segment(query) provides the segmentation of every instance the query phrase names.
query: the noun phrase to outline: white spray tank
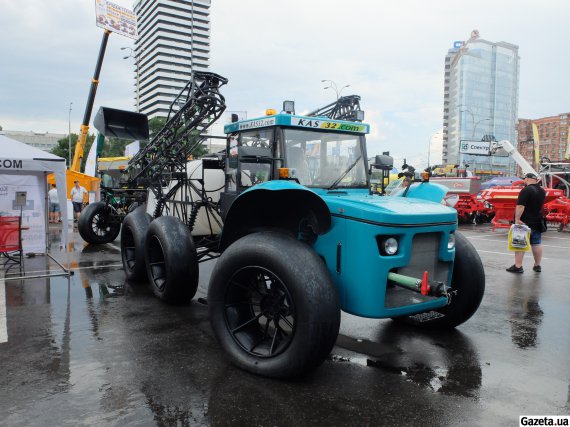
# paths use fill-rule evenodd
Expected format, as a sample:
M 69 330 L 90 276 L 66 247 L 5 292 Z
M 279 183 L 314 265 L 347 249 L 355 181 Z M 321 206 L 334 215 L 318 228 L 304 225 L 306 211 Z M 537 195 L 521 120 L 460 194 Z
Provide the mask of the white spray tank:
M 189 199 L 192 201 L 199 201 L 203 197 L 196 190 L 201 191 L 205 189 L 207 198 L 214 202 L 218 202 L 220 198 L 220 193 L 224 190 L 225 180 L 225 175 L 223 169 L 204 169 L 204 186 L 199 182 L 202 178 L 203 166 L 202 160 L 192 160 L 187 163 L 187 174 L 188 178 L 195 188 L 189 186 Z M 201 207 L 198 212 L 192 232 L 192 236 L 198 236 L 215 235 L 220 233 L 222 221 L 218 213 L 213 210 L 207 211 L 206 207 Z M 173 206 L 176 202 L 184 201 L 183 194 L 183 187 L 177 191 L 173 200 L 167 201 L 165 209 L 169 210 L 168 215 L 174 215 L 175 210 Z M 152 216 L 156 205 L 156 199 L 153 193 L 149 189 L 147 200 L 147 212 Z M 170 187 L 165 187 L 162 193 L 167 193 Z M 180 218 L 183 222 L 187 223 L 189 218 Z M 191 215 L 191 209 L 189 206 L 187 214 Z

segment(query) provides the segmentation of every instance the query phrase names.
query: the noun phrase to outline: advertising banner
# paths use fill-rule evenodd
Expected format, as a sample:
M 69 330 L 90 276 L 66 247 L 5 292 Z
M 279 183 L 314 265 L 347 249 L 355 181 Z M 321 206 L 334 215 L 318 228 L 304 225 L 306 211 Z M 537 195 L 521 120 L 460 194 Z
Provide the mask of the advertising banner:
M 567 150 L 565 155 L 565 159 L 570 159 L 570 127 L 569 125 L 567 132 L 568 137 L 567 138 Z
M 87 175 L 94 177 L 96 176 L 96 170 L 97 144 L 93 143 L 90 150 L 85 164 L 85 168 L 84 173 Z
M 135 13 L 133 11 L 111 2 L 104 0 L 96 0 L 96 24 L 97 26 L 118 34 L 134 39 L 138 39 L 137 21 Z
M 460 143 L 460 153 L 476 155 L 483 155 L 490 156 L 490 149 L 491 141 L 477 141 L 461 140 Z
M 533 142 L 534 154 L 534 160 L 535 166 L 540 165 L 540 139 L 537 125 L 534 123 L 532 123 Z
M 26 175 L 10 174 L 0 175 L 0 214 L 6 216 L 22 216 L 22 245 L 25 253 L 33 252 L 36 253 L 45 253 L 46 249 L 46 199 L 46 187 L 44 173 L 36 175 Z M 25 192 L 26 204 L 20 207 L 16 194 Z

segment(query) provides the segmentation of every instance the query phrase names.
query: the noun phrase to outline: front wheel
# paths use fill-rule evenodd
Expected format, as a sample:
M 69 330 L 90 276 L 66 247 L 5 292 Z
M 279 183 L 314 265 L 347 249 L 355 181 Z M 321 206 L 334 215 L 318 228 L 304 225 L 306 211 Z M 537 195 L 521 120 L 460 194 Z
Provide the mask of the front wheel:
M 276 232 L 260 232 L 245 236 L 232 244 L 220 257 L 211 275 L 208 296 L 211 325 L 218 340 L 232 362 L 243 369 L 259 375 L 281 378 L 299 376 L 319 366 L 331 351 L 337 338 L 340 322 L 340 310 L 337 292 L 329 272 L 321 259 L 309 246 L 289 236 Z
M 112 216 L 111 208 L 107 206 L 104 202 L 97 202 L 88 205 L 81 214 L 78 221 L 78 230 L 81 237 L 87 242 L 93 244 L 102 244 L 109 243 L 115 240 L 119 233 L 121 226 L 119 222 L 113 221 Z
M 461 234 L 456 231 L 455 235 L 456 239 L 455 256 L 451 286 L 451 298 L 449 304 L 442 308 L 425 313 L 395 318 L 395 320 L 423 327 L 446 329 L 454 328 L 468 320 L 476 312 L 483 298 L 485 287 L 485 276 L 483 266 L 479 256 L 473 245 Z

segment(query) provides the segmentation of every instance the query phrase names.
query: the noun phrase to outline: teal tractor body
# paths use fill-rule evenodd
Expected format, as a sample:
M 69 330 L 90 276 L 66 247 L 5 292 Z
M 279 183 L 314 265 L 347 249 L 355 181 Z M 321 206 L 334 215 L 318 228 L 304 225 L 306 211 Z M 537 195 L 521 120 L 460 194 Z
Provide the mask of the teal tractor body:
M 230 179 L 224 197 L 232 199 L 224 224 L 221 242 L 222 250 L 241 237 L 261 228 L 282 229 L 309 245 L 325 263 L 336 288 L 342 310 L 360 316 L 375 318 L 395 318 L 422 314 L 424 319 L 441 318 L 440 313 L 431 311 L 446 307 L 452 297 L 450 293 L 454 265 L 457 222 L 457 211 L 440 203 L 446 191 L 442 186 L 428 182 L 413 183 L 406 195 L 401 190 L 398 196 L 381 196 L 370 191 L 365 138 L 370 128 L 367 124 L 285 114 L 272 116 L 225 125 L 225 132 L 230 135 L 227 160 Z M 402 276 L 416 280 L 419 285 L 417 289 L 395 282 Z M 428 286 L 439 289 L 421 293 L 421 285 L 425 275 Z
M 382 182 L 380 195 L 370 184 L 372 168 L 381 169 L 384 178 L 393 167 L 390 155 L 376 156 L 373 166 L 368 164 L 365 139 L 370 127 L 364 123 L 288 114 L 277 114 L 252 120 L 240 121 L 224 126 L 228 137 L 225 162 L 226 185 L 220 199 L 220 210 L 224 221 L 219 248 L 221 255 L 211 275 L 208 296 L 212 326 L 218 340 L 234 364 L 248 371 L 272 377 L 288 377 L 302 374 L 322 363 L 334 346 L 340 325 L 340 310 L 368 318 L 388 318 L 425 328 L 454 328 L 469 319 L 476 311 L 483 297 L 485 282 L 483 266 L 475 249 L 457 230 L 457 212 L 441 203 L 447 189 L 429 182 L 427 175 L 419 182 L 402 181 L 405 188 L 392 188 L 388 197 Z
M 148 278 L 157 296 L 166 302 L 183 303 L 192 300 L 198 285 L 198 263 L 218 257 L 209 280 L 207 298 L 212 328 L 221 346 L 234 364 L 256 374 L 281 378 L 301 375 L 315 368 L 325 360 L 334 346 L 340 326 L 341 311 L 369 318 L 387 318 L 421 327 L 453 328 L 468 320 L 476 311 L 483 297 L 485 282 L 482 264 L 473 246 L 458 232 L 456 211 L 440 203 L 447 190 L 426 178 L 385 195 L 384 182 L 380 193 L 371 189 L 370 178 L 373 168 L 382 170 L 383 177 L 393 168 L 391 156 L 376 156 L 372 166 L 368 162 L 365 137 L 370 126 L 361 122 L 282 113 L 226 124 L 227 144 L 225 152 L 214 158 L 204 158 L 201 171 L 189 177 L 191 185 L 201 196 L 190 203 L 181 198 L 163 205 L 171 210 L 153 219 L 149 213 L 158 209 L 137 210 L 126 216 L 121 233 L 121 251 L 127 278 L 134 280 Z M 193 225 L 200 212 L 205 223 L 221 225 L 221 232 L 198 235 Z M 189 206 L 187 215 L 175 213 L 185 203 Z M 220 185 L 208 181 L 208 176 L 220 177 Z

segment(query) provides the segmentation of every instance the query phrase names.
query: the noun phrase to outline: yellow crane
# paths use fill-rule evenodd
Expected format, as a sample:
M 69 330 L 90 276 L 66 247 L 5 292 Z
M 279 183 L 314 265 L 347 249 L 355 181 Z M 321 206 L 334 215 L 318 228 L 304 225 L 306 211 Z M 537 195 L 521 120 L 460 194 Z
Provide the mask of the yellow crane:
M 73 160 L 66 173 L 66 180 L 68 196 L 71 189 L 76 181 L 90 192 L 99 193 L 100 179 L 81 173 L 81 163 L 84 156 L 87 139 L 89 131 L 89 125 L 96 93 L 99 81 L 99 77 L 107 44 L 111 31 L 105 29 L 99 52 L 94 74 L 91 80 L 91 85 L 82 123 L 80 129 L 80 133 L 79 138 L 75 146 L 75 150 Z M 48 182 L 55 182 L 54 176 L 48 176 Z M 89 201 L 86 198 L 85 202 Z

